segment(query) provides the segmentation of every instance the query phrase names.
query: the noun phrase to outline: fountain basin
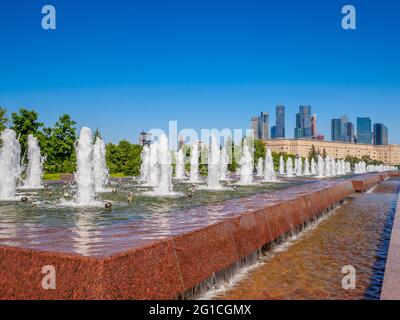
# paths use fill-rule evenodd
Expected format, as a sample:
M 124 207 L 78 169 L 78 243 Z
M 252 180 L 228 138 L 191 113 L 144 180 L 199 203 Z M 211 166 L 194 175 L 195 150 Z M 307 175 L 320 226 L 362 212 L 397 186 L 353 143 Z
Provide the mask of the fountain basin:
M 184 212 L 189 221 L 197 221 L 197 223 L 182 223 L 180 229 L 172 230 L 170 234 L 159 240 L 148 240 L 145 234 L 131 242 L 128 235 L 124 245 L 119 246 L 121 251 L 117 252 L 115 248 L 100 255 L 86 256 L 59 251 L 37 250 L 7 246 L 0 246 L 0 298 L 5 299 L 173 299 L 210 277 L 214 273 L 224 269 L 261 247 L 346 198 L 354 192 L 353 186 L 350 180 L 333 180 L 312 183 L 269 193 L 264 193 L 245 198 L 229 200 L 223 204 L 193 208 Z M 40 272 L 45 265 L 53 265 L 57 273 L 57 290 L 44 290 L 41 285 L 44 275 Z M 128 225 L 123 227 L 127 235 L 139 232 Z

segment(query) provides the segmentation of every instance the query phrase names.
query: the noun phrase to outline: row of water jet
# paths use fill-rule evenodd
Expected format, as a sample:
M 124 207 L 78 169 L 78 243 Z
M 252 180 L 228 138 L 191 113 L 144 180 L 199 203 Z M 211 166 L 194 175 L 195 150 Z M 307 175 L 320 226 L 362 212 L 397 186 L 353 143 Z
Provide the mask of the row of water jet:
M 242 185 L 252 185 L 253 183 L 254 178 L 253 176 L 254 168 L 253 151 L 246 141 L 244 141 L 242 151 L 242 155 L 239 163 L 240 165 L 240 179 L 239 184 Z
M 74 176 L 77 186 L 77 191 L 75 197 L 75 204 L 81 206 L 90 206 L 99 204 L 95 199 L 95 193 L 105 191 L 105 187 L 108 182 L 109 175 L 106 163 L 106 153 L 104 141 L 98 137 L 93 145 L 93 138 L 91 128 L 83 127 L 80 132 L 80 136 L 76 144 L 77 168 Z
M 15 131 L 9 129 L 5 129 L 1 134 L 1 138 L 2 146 L 0 152 L 0 200 L 15 200 L 16 189 L 17 183 L 21 173 L 20 158 L 21 152 L 20 145 L 16 137 Z
M 167 137 L 163 134 L 158 141 L 154 141 L 149 147 L 145 146 L 142 152 L 141 178 L 145 183 L 145 185 L 153 188 L 153 191 L 149 193 L 149 195 L 156 196 L 166 196 L 173 195 L 172 172 L 172 158 Z M 178 177 L 184 177 L 184 159 L 183 152 L 181 149 L 177 156 L 177 164 L 176 168 Z
M 211 142 L 209 147 L 208 160 L 208 165 L 207 188 L 209 189 L 216 190 L 221 189 L 220 178 L 220 148 L 218 143 L 214 135 L 212 135 L 211 138 Z
M 43 163 L 43 158 L 41 154 L 39 146 L 38 141 L 31 133 L 28 137 L 28 155 L 27 153 L 28 160 L 28 164 L 26 172 L 26 178 L 23 182 L 22 188 L 27 189 L 35 189 L 42 188 Z
M 381 164 L 382 165 L 368 165 L 366 169 L 367 169 L 367 172 L 380 172 L 393 171 L 398 169 L 394 166 L 389 166 Z
M 189 181 L 192 183 L 197 183 L 200 181 L 199 174 L 199 153 L 198 142 L 194 142 L 196 143 L 193 143 L 191 149 L 190 168 L 190 174 Z
M 273 159 L 271 150 L 269 149 L 268 148 L 265 159 L 264 172 L 264 182 L 276 182 L 277 180 L 276 172 L 275 171 Z
M 184 153 L 182 149 L 181 149 L 177 152 L 176 157 L 176 179 L 181 180 L 185 178 L 185 166 Z

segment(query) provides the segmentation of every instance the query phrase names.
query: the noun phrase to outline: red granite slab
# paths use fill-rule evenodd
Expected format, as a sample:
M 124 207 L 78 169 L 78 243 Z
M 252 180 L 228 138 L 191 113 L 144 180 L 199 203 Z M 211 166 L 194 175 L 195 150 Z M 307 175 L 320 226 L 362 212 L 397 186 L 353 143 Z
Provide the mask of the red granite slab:
M 236 227 L 232 221 L 228 220 L 191 233 L 181 235 L 174 238 L 175 250 L 176 255 L 179 265 L 184 288 L 189 289 L 210 277 L 214 273 L 224 269 L 229 266 L 238 259 L 237 251 L 232 234 Z
M 10 247 L 4 247 L 0 249 L 0 299 L 44 299 L 48 300 L 71 299 L 97 299 L 101 298 L 101 264 L 97 261 L 91 258 L 39 251 Z M 48 265 L 54 266 L 55 270 L 56 289 L 45 290 L 42 286 L 42 280 L 47 275 L 42 273 L 42 268 Z
M 162 241 L 107 258 L 103 262 L 104 266 L 102 279 L 103 295 L 103 299 L 132 299 L 136 300 L 153 299 L 170 299 L 178 296 L 184 289 L 181 277 L 177 258 L 175 254 L 174 242 L 171 238 L 167 240 Z
M 367 191 L 373 187 L 381 181 L 381 175 L 377 173 L 375 174 L 376 173 L 372 174 L 367 174 L 351 178 L 352 183 L 355 191 L 358 192 L 363 192 Z

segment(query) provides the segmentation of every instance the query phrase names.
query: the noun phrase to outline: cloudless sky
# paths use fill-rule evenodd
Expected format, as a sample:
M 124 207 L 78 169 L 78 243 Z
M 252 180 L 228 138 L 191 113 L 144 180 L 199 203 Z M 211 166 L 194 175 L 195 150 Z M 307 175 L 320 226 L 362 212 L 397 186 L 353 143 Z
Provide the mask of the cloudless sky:
M 390 143 L 400 143 L 400 1 L 379 0 L 282 0 L 278 1 L 258 0 L 149 0 L 143 1 L 129 0 L 0 0 L 0 106 L 7 108 L 10 113 L 22 106 L 39 111 L 41 121 L 52 126 L 60 114 L 69 113 L 79 126 L 98 127 L 106 141 L 117 141 L 123 138 L 136 142 L 140 131 L 155 128 L 167 129 L 168 120 L 177 120 L 179 128 L 232 128 L 248 128 L 250 117 L 264 111 L 270 112 L 270 126 L 275 124 L 275 104 L 283 104 L 287 107 L 286 116 L 287 135 L 292 138 L 296 112 L 300 104 L 310 104 L 318 117 L 318 130 L 330 140 L 330 118 L 346 115 L 355 123 L 356 116 L 370 116 L 373 122 L 382 122 L 388 126 Z M 41 7 L 47 4 L 55 5 L 57 12 L 57 30 L 47 32 L 41 28 Z M 357 30 L 346 31 L 341 28 L 341 8 L 346 4 L 353 4 L 357 11 Z

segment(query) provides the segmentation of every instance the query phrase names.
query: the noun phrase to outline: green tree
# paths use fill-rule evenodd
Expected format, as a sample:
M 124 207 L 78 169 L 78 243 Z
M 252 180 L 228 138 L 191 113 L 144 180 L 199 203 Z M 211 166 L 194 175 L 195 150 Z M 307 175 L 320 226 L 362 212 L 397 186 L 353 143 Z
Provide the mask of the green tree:
M 6 115 L 7 114 L 7 110 L 4 108 L 0 107 L 0 132 L 1 132 L 5 129 L 6 129 L 8 123 L 8 119 Z
M 12 121 L 11 119 L 12 124 L 11 128 L 15 131 L 20 143 L 21 147 L 21 154 L 24 155 L 26 151 L 27 147 L 27 143 L 28 135 L 31 134 L 36 135 L 38 131 L 44 124 L 38 121 L 38 113 L 32 110 L 28 110 L 24 108 L 20 108 L 18 112 L 12 113 Z
M 265 143 L 261 140 L 257 140 L 254 140 L 254 162 L 257 163 L 258 159 L 261 158 L 265 159 L 266 153 L 266 148 Z
M 76 157 L 75 152 L 75 143 L 77 139 L 76 124 L 68 114 L 61 115 L 53 128 L 47 128 L 43 130 L 48 144 L 45 146 L 47 161 L 45 162 L 58 172 L 69 173 L 75 171 L 75 161 Z
M 136 176 L 140 174 L 141 158 L 142 146 L 133 144 L 125 140 L 121 140 L 117 145 L 110 143 L 106 145 L 106 159 L 107 165 L 111 174 L 121 173 L 128 176 Z
M 312 159 L 317 160 L 318 154 L 318 153 L 314 145 L 312 145 L 311 149 L 310 149 L 308 157 L 310 161 Z

